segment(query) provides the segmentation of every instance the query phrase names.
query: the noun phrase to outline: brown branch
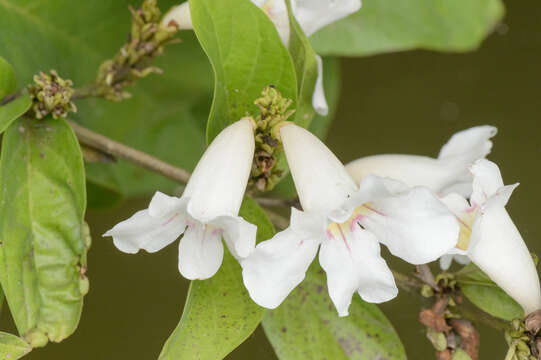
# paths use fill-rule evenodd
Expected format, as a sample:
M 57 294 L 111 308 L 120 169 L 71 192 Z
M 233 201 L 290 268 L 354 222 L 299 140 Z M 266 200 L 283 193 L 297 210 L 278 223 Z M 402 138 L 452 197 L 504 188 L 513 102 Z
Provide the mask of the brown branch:
M 150 155 L 115 141 L 81 126 L 72 121 L 68 121 L 80 142 L 87 146 L 128 161 L 173 180 L 184 184 L 187 183 L 190 176 L 189 172 L 181 168 L 176 167 Z

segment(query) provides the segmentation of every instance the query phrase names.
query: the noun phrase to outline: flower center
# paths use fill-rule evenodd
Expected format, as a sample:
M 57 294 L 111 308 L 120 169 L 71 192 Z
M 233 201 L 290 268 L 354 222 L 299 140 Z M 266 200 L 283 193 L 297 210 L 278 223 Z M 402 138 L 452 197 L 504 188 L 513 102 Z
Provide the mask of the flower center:
M 327 238 L 330 240 L 338 240 L 343 241 L 347 249 L 350 250 L 349 243 L 351 234 L 363 226 L 361 224 L 363 218 L 374 215 L 384 216 L 386 215 L 379 211 L 370 203 L 365 203 L 355 209 L 350 217 L 346 221 L 341 223 L 335 222 L 331 222 L 328 226 L 326 232 Z

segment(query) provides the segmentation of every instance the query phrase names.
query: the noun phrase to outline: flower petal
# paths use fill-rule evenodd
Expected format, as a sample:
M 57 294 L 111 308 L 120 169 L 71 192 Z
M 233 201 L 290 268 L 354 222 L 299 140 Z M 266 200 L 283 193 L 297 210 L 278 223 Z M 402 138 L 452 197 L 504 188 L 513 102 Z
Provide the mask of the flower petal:
M 290 123 L 281 127 L 280 132 L 287 159 L 303 209 L 309 212 L 328 212 L 340 207 L 344 201 L 356 191 L 356 185 L 347 173 L 343 165 L 329 149 L 315 136 L 308 131 L 296 125 Z
M 193 29 L 189 5 L 189 1 L 183 3 L 170 9 L 164 16 L 162 20 L 162 26 L 172 26 L 176 27 L 180 30 L 189 30 Z
M 321 266 L 326 271 L 329 294 L 340 316 L 348 316 L 348 310 L 353 294 L 357 291 L 364 301 L 376 303 L 380 303 L 394 298 L 398 293 L 393 276 L 380 254 L 380 246 L 374 235 L 367 231 L 359 228 L 352 232 L 348 231 L 341 232 L 342 238 L 331 237 L 322 242 L 319 258 Z
M 218 271 L 223 259 L 224 249 L 221 239 L 222 235 L 220 231 L 214 227 L 195 222 L 189 225 L 179 245 L 179 272 L 186 278 L 192 280 L 203 280 L 211 277 Z
M 497 165 L 489 160 L 482 159 L 475 162 L 471 168 L 471 172 L 474 176 L 473 183 L 473 192 L 471 198 L 472 204 L 482 205 L 501 188 L 504 186 L 503 180 L 499 169 Z
M 318 55 L 316 55 L 317 67 L 318 74 L 316 82 L 312 99 L 312 105 L 316 113 L 320 115 L 324 116 L 328 115 L 329 109 L 327 101 L 325 95 L 323 80 L 323 63 L 321 57 Z
M 471 260 L 485 272 L 489 277 L 522 306 L 527 314 L 541 308 L 541 294 L 539 280 L 536 269 L 529 251 L 516 227 L 504 207 L 497 202 L 493 202 L 482 208 L 481 213 L 477 218 L 474 224 L 470 246 L 468 253 Z
M 230 216 L 223 216 L 212 220 L 211 223 L 215 227 L 223 230 L 223 237 L 232 255 L 237 259 L 246 257 L 254 250 L 256 242 L 257 226 L 254 225 L 248 222 L 241 217 L 237 216 L 236 217 Z
M 260 243 L 248 258 L 241 260 L 241 263 L 244 283 L 251 297 L 259 305 L 271 309 L 276 308 L 299 283 L 304 279 L 306 271 L 315 257 L 321 239 L 311 237 L 306 233 L 296 231 L 290 227 L 278 233 L 271 239 Z
M 155 252 L 165 247 L 175 240 L 184 232 L 186 225 L 186 199 L 173 197 L 157 192 L 154 196 L 149 206 L 149 210 L 143 210 L 136 213 L 130 218 L 116 225 L 102 236 L 112 236 L 115 246 L 120 250 L 127 253 L 137 253 L 141 248 L 149 252 Z
M 204 153 L 192 174 L 183 195 L 190 198 L 188 209 L 189 214 L 198 221 L 205 222 L 217 217 L 226 215 L 236 216 L 240 208 L 250 173 L 254 154 L 254 140 L 252 123 L 247 119 L 242 119 L 225 128 L 212 142 Z
M 307 36 L 309 36 L 325 26 L 330 24 L 355 12 L 361 8 L 361 0 L 342 0 L 338 1 L 334 0 L 298 0 L 293 1 L 296 5 L 294 12 L 296 18 Z
M 375 234 L 380 241 L 388 247 L 392 254 L 401 258 L 413 264 L 421 264 L 434 261 L 455 247 L 458 239 L 459 227 L 457 220 L 439 200 L 426 188 L 417 187 L 397 195 L 379 199 L 364 207 L 368 210 L 359 221 L 366 229 Z
M 407 155 L 378 155 L 361 158 L 346 165 L 346 169 L 356 182 L 360 183 L 363 178 L 371 174 L 398 180 L 411 187 L 420 186 L 425 186 L 437 193 L 450 192 L 446 189 L 460 183 L 462 189 L 469 190 L 464 184 L 472 181 L 471 175 L 468 171 L 468 167 L 477 159 L 485 157 L 490 151 L 492 143 L 489 139 L 496 134 L 496 128 L 489 126 L 479 126 L 456 133 L 443 148 L 438 159 L 423 156 Z
M 441 257 L 440 258 L 440 268 L 443 270 L 447 270 L 449 269 L 451 265 L 453 260 L 457 262 L 462 265 L 466 265 L 467 264 L 471 261 L 469 257 L 467 255 L 455 254 L 446 254 Z

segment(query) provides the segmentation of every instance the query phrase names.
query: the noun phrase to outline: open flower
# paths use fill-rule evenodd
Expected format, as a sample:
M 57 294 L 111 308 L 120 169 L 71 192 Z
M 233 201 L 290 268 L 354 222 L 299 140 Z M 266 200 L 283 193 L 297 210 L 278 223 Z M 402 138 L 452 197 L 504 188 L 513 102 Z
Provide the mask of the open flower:
M 173 197 L 157 192 L 152 199 L 148 209 L 137 212 L 130 218 L 116 225 L 103 236 L 113 236 L 114 243 L 119 250 L 128 253 L 136 253 L 141 249 L 151 252 L 156 252 L 171 243 L 184 233 L 179 246 L 179 272 L 188 279 L 205 279 L 213 276 L 221 266 L 224 250 L 221 238 L 223 237 L 231 253 L 238 259 L 248 256 L 255 246 L 256 226 L 245 221 L 238 214 L 249 177 L 254 153 L 254 140 L 252 123 L 247 119 L 243 119 L 224 129 L 212 142 L 197 165 L 187 185 L 181 198 Z
M 451 252 L 466 255 L 499 286 L 522 306 L 526 314 L 541 309 L 541 294 L 539 280 L 536 269 L 530 254 L 519 232 L 507 212 L 505 207 L 513 191 L 519 184 L 504 186 L 500 172 L 496 164 L 484 159 L 480 159 L 470 168 L 473 175 L 473 192 L 469 202 L 460 195 L 452 193 L 441 199 L 460 222 L 460 235 L 456 248 Z
M 291 0 L 292 11 L 300 26 L 308 37 L 320 29 L 359 10 L 361 6 L 361 0 Z M 290 28 L 287 8 L 284 0 L 252 0 L 253 3 L 264 11 L 274 24 L 283 43 L 288 46 L 290 34 Z M 162 23 L 166 26 L 174 26 L 180 29 L 193 29 L 188 0 L 185 2 L 172 8 L 163 18 Z M 318 63 L 318 76 L 312 99 L 312 104 L 315 111 L 321 115 L 328 115 L 328 105 L 325 98 L 323 84 L 323 72 L 322 61 L 320 57 L 316 55 L 316 59 Z
M 366 176 L 370 174 L 391 178 L 402 182 L 409 186 L 425 186 L 440 194 L 445 194 L 451 192 L 457 192 L 468 197 L 471 193 L 472 176 L 468 169 L 477 160 L 483 158 L 490 153 L 492 146 L 490 139 L 497 133 L 497 128 L 490 126 L 478 126 L 455 133 L 442 148 L 437 159 L 424 156 L 389 154 L 364 157 L 347 164 L 346 169 L 358 184 Z
M 357 291 L 365 301 L 380 303 L 391 299 L 398 295 L 393 276 L 380 254 L 380 243 L 385 244 L 394 255 L 414 264 L 420 264 L 435 260 L 443 254 L 455 247 L 459 230 L 457 222 L 440 201 L 435 198 L 429 189 L 420 187 L 409 189 L 400 183 L 368 175 L 358 187 L 348 174 L 342 164 L 327 147 L 308 131 L 293 124 L 286 124 L 280 130 L 282 140 L 286 155 L 304 212 L 292 208 L 291 226 L 277 234 L 270 240 L 260 243 L 249 257 L 241 261 L 244 283 L 254 301 L 260 305 L 269 308 L 276 308 L 303 279 L 319 248 L 319 261 L 326 273 L 330 297 L 341 316 L 347 315 L 353 294 Z

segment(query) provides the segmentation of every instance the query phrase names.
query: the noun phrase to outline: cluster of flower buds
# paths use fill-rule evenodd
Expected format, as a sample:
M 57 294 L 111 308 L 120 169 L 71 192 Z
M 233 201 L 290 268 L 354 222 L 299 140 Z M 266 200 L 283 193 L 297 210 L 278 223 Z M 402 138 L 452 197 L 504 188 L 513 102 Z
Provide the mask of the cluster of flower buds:
M 62 79 L 55 70 L 51 70 L 49 74 L 41 72 L 33 77 L 34 83 L 28 87 L 28 91 L 32 98 L 33 104 L 32 108 L 37 119 L 41 119 L 50 114 L 56 119 L 59 117 L 66 117 L 69 112 L 76 112 L 77 108 L 71 100 L 74 91 L 72 87 L 73 85 L 72 80 Z
M 505 359 L 514 360 L 538 360 L 539 353 L 541 349 L 541 339 L 536 339 L 535 333 L 537 330 L 528 329 L 528 321 L 530 317 L 526 317 L 526 325 L 524 320 L 520 319 L 515 319 L 509 323 L 510 327 L 504 334 L 506 341 L 509 346 L 509 350 Z M 539 318 L 533 321 L 539 323 Z
M 151 65 L 151 59 L 162 54 L 164 46 L 179 41 L 173 37 L 177 30 L 175 26 L 165 26 L 160 24 L 161 14 L 156 0 L 145 0 L 141 8 L 136 10 L 130 7 L 132 18 L 132 26 L 128 41 L 112 59 L 106 61 L 100 66 L 96 82 L 96 94 L 112 101 L 120 101 L 131 96 L 129 92 L 123 91 L 124 87 L 131 85 L 138 79 L 153 73 L 162 73 L 161 69 Z
M 262 113 L 253 120 L 255 123 L 255 141 L 256 149 L 252 168 L 250 184 L 253 184 L 259 191 L 267 191 L 272 189 L 283 174 L 282 170 L 276 169 L 276 154 L 282 150 L 279 129 L 282 124 L 296 111 L 289 109 L 293 101 L 283 97 L 277 89 L 272 85 L 265 88 L 262 92 L 262 97 L 254 101 Z

